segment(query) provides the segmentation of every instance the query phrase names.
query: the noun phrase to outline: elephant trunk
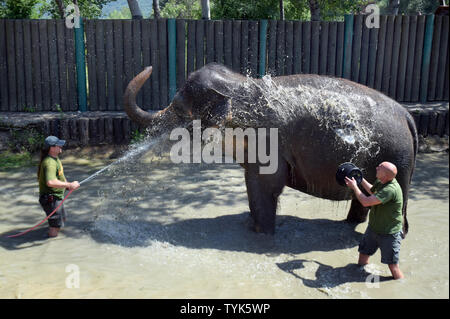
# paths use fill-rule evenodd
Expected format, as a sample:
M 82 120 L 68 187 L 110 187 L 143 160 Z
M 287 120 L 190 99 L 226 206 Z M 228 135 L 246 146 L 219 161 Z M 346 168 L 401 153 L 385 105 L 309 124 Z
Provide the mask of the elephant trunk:
M 160 111 L 151 113 L 143 110 L 136 104 L 136 96 L 146 81 L 150 76 L 152 72 L 152 66 L 147 67 L 130 81 L 124 93 L 123 99 L 125 111 L 131 120 L 143 127 L 151 127 L 154 135 L 160 135 L 162 130 L 168 126 L 173 127 L 180 123 L 179 119 L 173 111 L 170 106 Z

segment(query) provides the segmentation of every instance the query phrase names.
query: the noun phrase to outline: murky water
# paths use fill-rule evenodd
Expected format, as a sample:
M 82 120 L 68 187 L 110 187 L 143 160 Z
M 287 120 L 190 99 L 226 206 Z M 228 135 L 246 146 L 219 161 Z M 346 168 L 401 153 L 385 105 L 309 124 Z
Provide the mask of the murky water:
M 32 226 L 45 217 L 37 202 L 38 192 L 34 168 L 0 174 L 0 297 L 5 298 L 449 298 L 449 170 L 447 153 L 419 154 L 417 167 L 412 186 L 408 208 L 410 232 L 401 245 L 401 267 L 406 277 L 403 281 L 386 280 L 390 275 L 387 266 L 380 263 L 380 252 L 375 253 L 365 270 L 356 266 L 358 242 L 367 226 L 366 222 L 355 227 L 344 222 L 350 202 L 329 202 L 286 188 L 281 196 L 275 236 L 256 234 L 248 230 L 248 207 L 243 170 L 236 164 L 173 164 L 166 158 L 148 153 L 139 160 L 116 165 L 87 183 L 69 197 L 66 204 L 68 215 L 67 225 L 58 238 L 46 239 L 47 226 L 13 239 L 5 237 Z M 83 180 L 110 162 L 93 161 L 90 166 L 80 159 L 64 158 L 65 174 L 71 180 Z

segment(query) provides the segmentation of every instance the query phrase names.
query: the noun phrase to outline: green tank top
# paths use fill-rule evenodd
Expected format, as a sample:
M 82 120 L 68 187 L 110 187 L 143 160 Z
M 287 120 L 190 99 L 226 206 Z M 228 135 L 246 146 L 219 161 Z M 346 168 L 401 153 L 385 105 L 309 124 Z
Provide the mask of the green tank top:
M 63 182 L 66 182 L 66 179 L 64 175 L 63 168 L 62 164 L 59 158 L 54 158 L 48 155 L 42 162 L 41 164 L 39 178 L 39 191 L 40 195 L 49 194 L 53 195 L 59 199 L 63 199 L 65 190 L 64 188 L 57 188 L 47 187 L 47 181 L 56 179 Z
M 372 206 L 370 211 L 369 220 L 369 226 L 371 230 L 379 234 L 393 234 L 402 230 L 402 223 L 403 219 L 402 214 L 403 201 L 402 190 L 395 178 L 393 180 L 385 184 L 383 184 L 377 179 L 372 188 L 371 191 L 382 203 L 382 204 Z

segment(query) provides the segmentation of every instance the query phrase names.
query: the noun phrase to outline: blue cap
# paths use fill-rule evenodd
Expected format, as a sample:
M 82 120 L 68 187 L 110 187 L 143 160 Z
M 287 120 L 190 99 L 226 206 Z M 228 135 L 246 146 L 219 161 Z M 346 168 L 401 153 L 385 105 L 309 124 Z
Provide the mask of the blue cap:
M 65 140 L 61 140 L 54 136 L 49 136 L 45 139 L 44 144 L 46 147 L 57 146 L 61 147 L 64 146 L 66 141 Z

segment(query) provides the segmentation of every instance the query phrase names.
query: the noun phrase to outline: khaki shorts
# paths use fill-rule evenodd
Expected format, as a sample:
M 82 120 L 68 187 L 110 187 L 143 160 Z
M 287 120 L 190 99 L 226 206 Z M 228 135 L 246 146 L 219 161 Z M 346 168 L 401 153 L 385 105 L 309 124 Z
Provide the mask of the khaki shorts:
M 368 227 L 360 243 L 358 251 L 363 254 L 370 256 L 373 256 L 379 247 L 381 251 L 381 262 L 385 264 L 399 264 L 399 258 L 400 248 L 402 237 L 402 231 L 392 234 L 378 234 L 374 232 Z

